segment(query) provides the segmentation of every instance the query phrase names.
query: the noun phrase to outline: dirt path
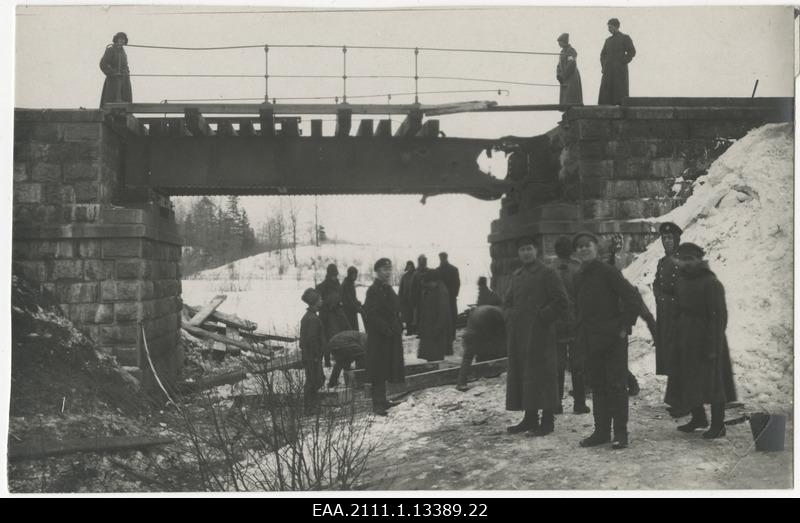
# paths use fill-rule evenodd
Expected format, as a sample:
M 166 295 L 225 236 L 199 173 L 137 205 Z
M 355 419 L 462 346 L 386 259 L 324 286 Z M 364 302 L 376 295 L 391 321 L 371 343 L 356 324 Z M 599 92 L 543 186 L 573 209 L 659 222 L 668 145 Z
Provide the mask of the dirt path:
M 792 423 L 787 427 L 785 451 L 776 453 L 755 452 L 748 423 L 729 426 L 727 438 L 705 442 L 698 433 L 687 435 L 675 430 L 678 423 L 668 416 L 660 403 L 651 399 L 657 392 L 631 400 L 631 447 L 623 451 L 613 451 L 607 446 L 589 449 L 579 448 L 578 441 L 592 431 L 592 416 L 571 414 L 571 400 L 565 400 L 565 414 L 557 417 L 555 434 L 542 438 L 507 435 L 505 427 L 518 422 L 519 414 L 504 411 L 505 381 L 502 377 L 478 382 L 465 394 L 446 386 L 419 392 L 392 410 L 387 418 L 377 419 L 372 428 L 371 437 L 379 446 L 362 483 L 372 490 L 461 490 L 484 489 L 530 490 L 585 489 L 620 490 L 643 489 L 769 489 L 790 488 L 792 481 Z M 730 419 L 745 411 L 729 411 Z

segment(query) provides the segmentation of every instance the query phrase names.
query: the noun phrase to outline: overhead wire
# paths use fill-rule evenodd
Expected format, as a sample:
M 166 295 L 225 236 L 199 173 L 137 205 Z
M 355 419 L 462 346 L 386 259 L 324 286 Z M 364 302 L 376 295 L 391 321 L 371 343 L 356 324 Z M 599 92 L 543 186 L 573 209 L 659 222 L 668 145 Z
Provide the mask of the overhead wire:
M 413 51 L 481 53 L 559 56 L 561 53 L 520 50 L 508 50 L 461 48 L 419 47 L 395 46 L 336 45 L 326 44 L 266 44 L 261 44 L 226 46 L 196 47 L 148 45 L 140 44 L 126 44 L 126 47 L 170 50 L 193 51 L 205 51 L 247 49 L 281 48 L 314 49 L 337 49 L 382 50 Z

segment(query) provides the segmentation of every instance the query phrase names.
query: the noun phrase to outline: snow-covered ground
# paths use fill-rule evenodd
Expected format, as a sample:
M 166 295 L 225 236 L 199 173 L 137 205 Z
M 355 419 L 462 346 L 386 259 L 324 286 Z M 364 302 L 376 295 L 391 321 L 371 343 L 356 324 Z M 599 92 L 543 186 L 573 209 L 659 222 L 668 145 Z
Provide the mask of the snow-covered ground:
M 236 314 L 257 323 L 260 331 L 291 335 L 296 333 L 306 306 L 299 298 L 305 289 L 314 286 L 324 278 L 326 266 L 330 263 L 337 263 L 342 281 L 348 267 L 353 266 L 359 269 L 357 293 L 363 303 L 367 287 L 373 282 L 373 264 L 380 256 L 392 259 L 396 271 L 402 271 L 407 260 L 416 262 L 418 254 L 426 254 L 429 266 L 438 267 L 438 252 L 448 250 L 450 262 L 459 268 L 462 285 L 458 300 L 459 311 L 476 302 L 478 276 L 490 276 L 490 258 L 488 245 L 451 246 L 445 249 L 432 245 L 418 246 L 363 245 L 345 243 L 325 244 L 319 246 L 298 246 L 297 251 L 298 266 L 294 267 L 291 254 L 285 249 L 281 256 L 276 252 L 264 253 L 240 260 L 222 267 L 204 271 L 182 282 L 183 302 L 195 306 L 203 305 L 217 294 L 226 294 L 228 299 L 218 308 L 222 312 Z

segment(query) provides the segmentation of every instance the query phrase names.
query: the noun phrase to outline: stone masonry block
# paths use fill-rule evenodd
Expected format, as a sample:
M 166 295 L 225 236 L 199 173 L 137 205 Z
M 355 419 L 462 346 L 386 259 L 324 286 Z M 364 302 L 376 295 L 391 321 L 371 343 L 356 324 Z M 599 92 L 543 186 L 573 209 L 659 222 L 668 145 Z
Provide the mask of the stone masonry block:
M 24 182 L 28 180 L 28 174 L 27 163 L 20 161 L 15 161 L 13 167 L 13 182 L 16 183 L 20 182 Z
M 55 163 L 67 163 L 84 160 L 95 161 L 101 159 L 102 155 L 102 146 L 100 142 L 75 142 L 71 143 L 48 144 L 42 149 L 38 151 L 31 151 L 35 155 L 40 155 L 44 161 Z
M 639 191 L 642 198 L 653 198 L 671 196 L 671 181 L 663 180 L 641 180 L 639 183 Z
M 686 161 L 682 158 L 677 158 L 673 159 L 657 159 L 652 161 L 651 168 L 651 175 L 658 178 L 676 178 L 681 176 L 686 168 Z
M 573 147 L 577 149 L 579 159 L 584 160 L 603 160 L 606 156 L 606 148 L 607 142 L 600 140 L 583 140 Z
M 114 345 L 121 344 L 138 344 L 139 328 L 137 324 L 133 323 L 131 324 L 101 326 L 99 336 L 98 342 L 102 344 L 110 344 Z
M 114 277 L 114 261 L 110 260 L 89 259 L 84 260 L 83 269 L 83 278 L 87 281 L 99 281 L 111 279 Z
M 61 222 L 61 207 L 54 205 L 40 205 L 35 207 L 32 216 L 34 223 L 41 225 L 57 223 Z
M 618 159 L 614 161 L 614 177 L 620 179 L 635 179 L 647 177 L 650 175 L 650 161 L 645 158 L 631 158 L 627 159 Z
M 14 203 L 41 203 L 43 199 L 43 193 L 44 193 L 42 184 L 38 183 L 18 183 L 13 186 L 14 192 Z
M 608 200 L 594 199 L 594 200 L 585 200 L 582 205 L 583 213 L 583 217 L 586 219 L 594 219 L 613 218 L 616 212 L 617 202 L 613 200 Z
M 108 258 L 129 257 L 139 257 L 143 255 L 143 239 L 131 238 L 129 239 L 106 239 L 102 240 L 102 257 L 108 259 Z
M 75 191 L 75 201 L 79 203 L 97 203 L 99 200 L 100 190 L 100 185 L 96 182 L 75 182 L 73 186 Z
M 79 259 L 61 259 L 52 262 L 52 268 L 51 279 L 57 282 L 65 280 L 79 281 L 83 281 L 83 260 Z
M 64 141 L 68 142 L 81 141 L 97 141 L 101 139 L 102 135 L 102 124 L 98 123 L 68 123 L 63 126 L 64 134 Z
M 114 309 L 115 321 L 120 323 L 133 322 L 143 319 L 142 308 L 142 302 L 123 302 L 114 304 Z
M 689 137 L 689 126 L 686 121 L 666 120 L 621 120 L 623 121 L 614 122 L 615 130 L 621 138 L 625 139 L 640 138 L 665 138 L 684 139 Z
M 635 198 L 639 196 L 639 185 L 637 181 L 633 180 L 611 180 L 606 182 L 606 198 L 619 199 Z
M 101 282 L 100 286 L 101 296 L 101 301 L 105 302 L 124 301 L 136 301 L 150 299 L 153 297 L 153 282 L 140 280 L 120 281 L 109 280 Z
M 580 188 L 581 193 L 583 198 L 588 199 L 600 199 L 606 197 L 606 181 L 598 179 L 590 179 L 582 181 Z
M 611 122 L 600 120 L 577 120 L 578 134 L 580 139 L 598 139 L 609 140 L 612 136 L 612 127 Z
M 618 202 L 618 211 L 616 217 L 623 220 L 643 218 L 645 214 L 646 205 L 644 201 L 637 199 L 632 200 L 623 200 Z
M 63 163 L 63 174 L 65 182 L 86 181 L 96 181 L 100 180 L 101 167 L 98 161 L 76 161 L 76 162 Z
M 61 167 L 59 164 L 45 163 L 40 163 L 38 162 L 33 164 L 31 175 L 31 179 L 33 182 L 56 183 L 61 182 Z
M 79 257 L 83 258 L 101 258 L 101 241 L 94 239 L 82 239 L 77 241 Z
M 60 302 L 73 304 L 80 303 L 94 303 L 97 301 L 99 292 L 99 284 L 95 282 L 88 283 L 55 283 L 55 293 Z
M 22 273 L 23 276 L 37 282 L 44 282 L 49 281 L 48 277 L 49 273 L 48 266 L 45 261 L 29 261 L 26 260 L 22 261 L 14 261 L 14 268 Z
M 118 363 L 123 366 L 139 367 L 141 363 L 140 350 L 135 346 L 118 346 L 114 348 L 114 354 L 116 357 Z
M 71 219 L 76 222 L 83 223 L 92 223 L 98 221 L 100 210 L 100 204 L 86 204 L 84 205 L 75 205 L 71 206 Z
M 594 178 L 611 178 L 614 174 L 614 164 L 613 160 L 600 160 L 596 161 L 582 160 L 579 164 L 581 179 Z
M 669 107 L 626 107 L 624 111 L 626 119 L 653 120 L 659 120 L 666 119 L 670 120 L 675 118 L 675 112 L 673 108 Z
M 114 307 L 110 304 L 88 303 L 84 304 L 69 305 L 69 318 L 75 322 L 97 324 L 109 324 L 113 322 L 114 316 Z
M 705 121 L 699 120 L 690 122 L 690 130 L 689 137 L 693 139 L 722 138 L 737 139 L 742 137 L 752 129 L 760 125 L 761 122 L 755 121 L 722 120 L 718 121 Z
M 59 143 L 63 138 L 64 132 L 64 128 L 63 124 L 57 123 L 42 123 L 34 125 L 31 130 L 31 139 L 38 142 L 51 143 Z
M 153 282 L 154 286 L 154 297 L 159 298 L 173 296 L 177 296 L 180 292 L 181 289 L 179 280 L 157 280 Z
M 148 279 L 152 277 L 152 264 L 150 261 L 141 259 L 129 259 L 125 260 L 116 260 L 116 278 L 121 280 L 128 279 Z
M 54 256 L 56 259 L 75 258 L 76 246 L 74 240 L 58 240 L 55 244 Z

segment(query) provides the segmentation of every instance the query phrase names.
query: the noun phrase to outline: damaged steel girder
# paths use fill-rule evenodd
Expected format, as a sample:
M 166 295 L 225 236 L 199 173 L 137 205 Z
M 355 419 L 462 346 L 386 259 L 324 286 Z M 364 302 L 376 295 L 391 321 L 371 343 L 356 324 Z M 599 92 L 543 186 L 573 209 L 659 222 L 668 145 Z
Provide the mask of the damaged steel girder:
M 236 136 L 154 136 L 129 135 L 125 138 L 123 184 L 126 189 L 150 188 L 169 195 L 201 195 L 224 194 L 254 195 L 419 194 L 426 196 L 447 193 L 464 193 L 483 199 L 498 199 L 507 188 L 507 182 L 484 173 L 478 168 L 477 159 L 481 152 L 492 148 L 498 142 L 490 140 L 454 138 L 386 137 L 284 137 Z

